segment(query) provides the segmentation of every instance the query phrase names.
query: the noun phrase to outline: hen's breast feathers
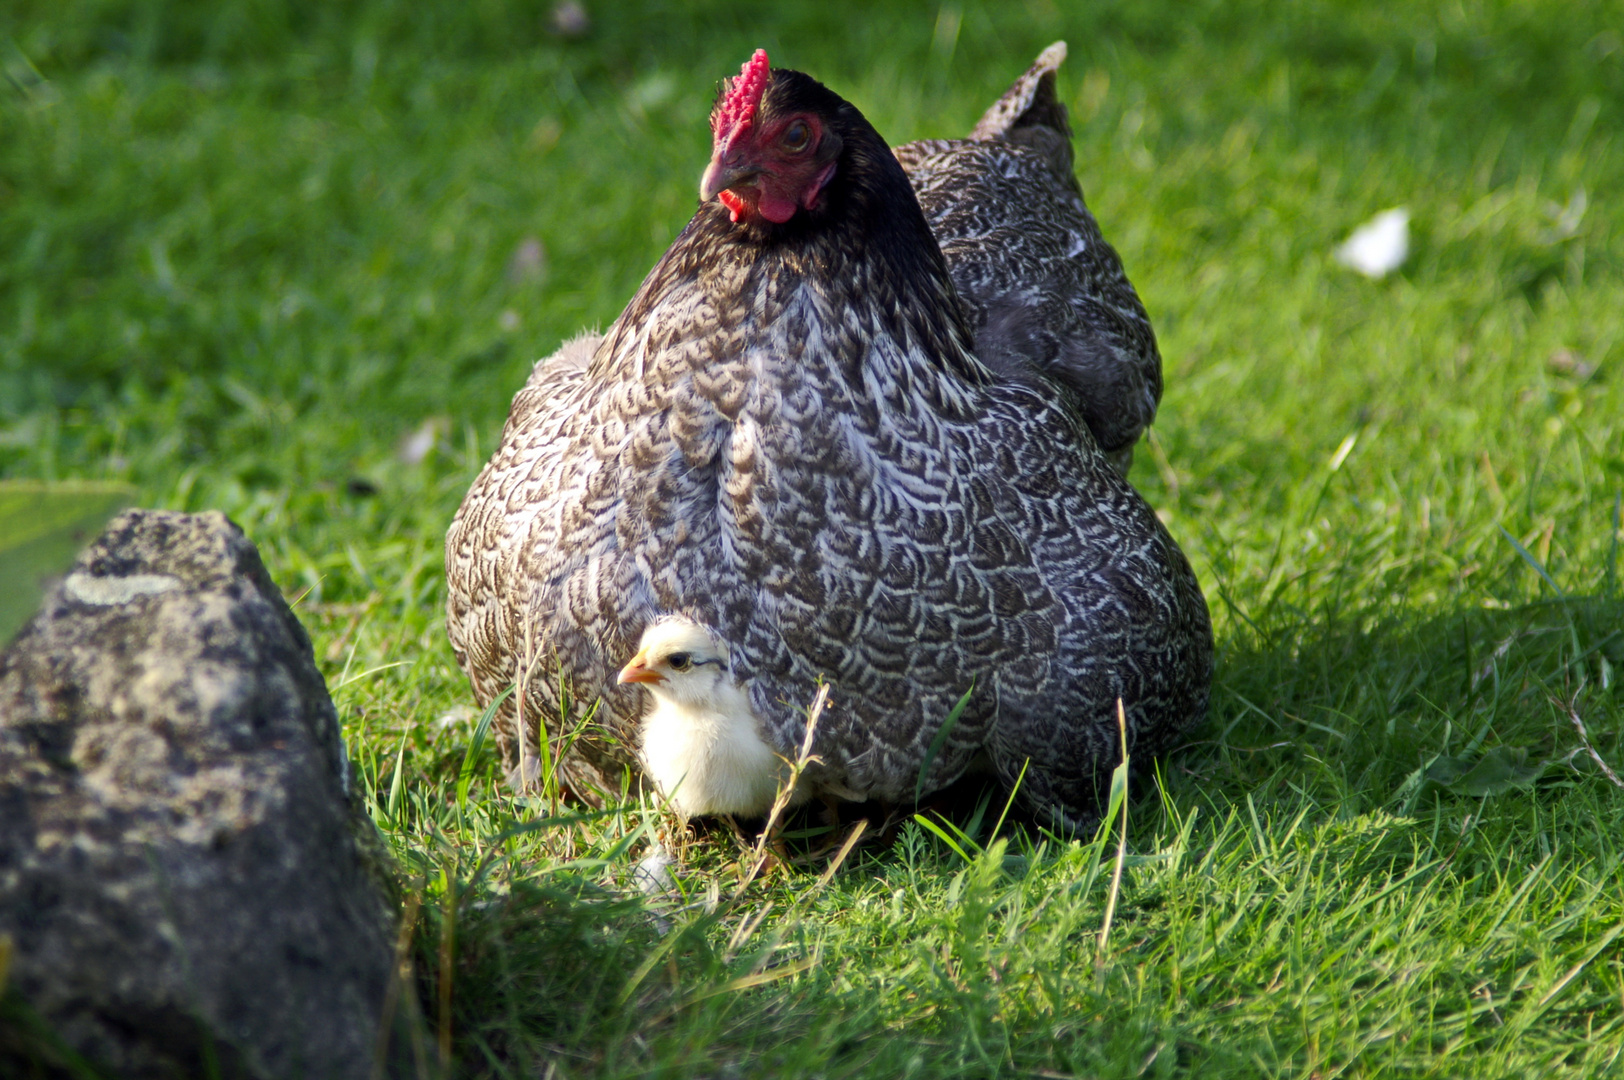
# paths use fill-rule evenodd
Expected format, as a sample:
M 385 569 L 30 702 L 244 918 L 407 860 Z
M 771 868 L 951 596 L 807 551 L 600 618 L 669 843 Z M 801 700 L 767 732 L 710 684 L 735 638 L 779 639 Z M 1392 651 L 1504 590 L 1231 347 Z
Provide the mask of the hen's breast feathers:
M 1099 572 L 1092 541 L 1144 545 L 1155 531 L 1090 460 L 1086 436 L 1050 401 L 1017 385 L 976 388 L 929 376 L 937 367 L 905 333 L 887 332 L 888 313 L 865 307 L 860 289 L 834 297 L 811 280 L 782 295 L 782 282 L 744 278 L 744 292 L 777 291 L 778 297 L 716 294 L 716 282 L 675 285 L 643 310 L 647 322 L 635 332 L 609 335 L 618 352 L 599 352 L 590 381 L 575 372 L 538 373 L 505 441 L 516 448 L 502 532 L 520 531 L 505 589 L 533 589 L 531 604 L 570 679 L 599 687 L 636 628 L 659 612 L 680 611 L 722 628 L 735 645 L 735 670 L 782 751 L 793 745 L 799 720 L 793 707 L 822 676 L 841 687 L 818 750 L 846 788 L 898 797 L 914 780 L 902 762 L 918 761 L 939 720 L 974 682 L 979 690 L 937 768 L 948 776 L 974 754 L 999 704 L 1042 699 L 1062 708 L 1070 692 L 1050 685 L 1083 642 L 1074 629 L 1088 615 L 1074 587 L 1055 595 L 1054 579 Z M 718 309 L 771 315 L 722 326 Z M 635 715 L 635 703 L 610 700 L 611 714 Z

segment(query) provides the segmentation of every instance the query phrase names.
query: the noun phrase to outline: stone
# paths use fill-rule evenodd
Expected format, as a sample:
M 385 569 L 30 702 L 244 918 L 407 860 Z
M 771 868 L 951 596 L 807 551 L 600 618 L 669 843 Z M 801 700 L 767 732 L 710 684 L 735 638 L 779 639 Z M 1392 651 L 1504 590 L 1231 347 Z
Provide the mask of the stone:
M 251 542 L 224 515 L 129 511 L 115 517 L 0 658 L 0 938 L 12 940 L 7 1006 L 0 1014 L 0 1076 L 62 1075 L 65 1048 L 112 1077 L 349 1078 L 375 1076 L 380 1024 L 395 964 L 396 904 L 382 842 L 355 795 L 337 718 L 304 630 L 275 587 Z M 396 1037 L 384 1074 L 395 1074 L 405 1040 Z

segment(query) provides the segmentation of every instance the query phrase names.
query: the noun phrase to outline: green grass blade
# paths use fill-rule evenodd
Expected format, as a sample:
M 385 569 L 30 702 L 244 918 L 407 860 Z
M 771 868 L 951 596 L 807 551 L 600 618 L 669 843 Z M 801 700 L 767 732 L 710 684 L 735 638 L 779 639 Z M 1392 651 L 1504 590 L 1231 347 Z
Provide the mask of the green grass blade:
M 1606 573 L 1606 594 L 1610 597 L 1616 595 L 1618 586 L 1618 561 L 1621 531 L 1624 531 L 1624 518 L 1620 517 L 1624 509 L 1624 492 L 1616 493 L 1612 516 L 1612 526 L 1607 558 Z
M 498 709 L 515 690 L 515 686 L 510 684 L 484 710 L 477 723 L 463 758 L 459 772 L 456 793 L 456 803 L 459 808 L 465 807 L 474 769 L 485 742 L 491 724 Z
M 1004 806 L 990 836 L 997 838 L 1001 831 L 1005 821 L 1018 795 L 1031 762 L 1030 758 L 1023 760 L 1023 766 L 1010 790 Z
M 913 820 L 942 840 L 955 853 L 967 863 L 973 861 L 971 857 L 959 843 L 942 828 L 921 814 L 914 814 Z
M 924 787 L 929 770 L 962 716 L 975 687 L 973 681 L 971 686 L 961 697 L 950 711 L 943 724 L 932 740 L 920 764 L 916 780 L 915 803 L 919 802 L 923 795 Z
M 399 805 L 404 789 L 404 756 L 410 735 L 402 735 L 398 751 L 386 806 L 386 813 L 391 823 L 398 824 Z
M 1565 598 L 1566 594 L 1556 583 L 1543 566 L 1502 524 L 1496 523 L 1496 527 L 1521 557 L 1546 583 L 1555 592 L 1559 598 Z

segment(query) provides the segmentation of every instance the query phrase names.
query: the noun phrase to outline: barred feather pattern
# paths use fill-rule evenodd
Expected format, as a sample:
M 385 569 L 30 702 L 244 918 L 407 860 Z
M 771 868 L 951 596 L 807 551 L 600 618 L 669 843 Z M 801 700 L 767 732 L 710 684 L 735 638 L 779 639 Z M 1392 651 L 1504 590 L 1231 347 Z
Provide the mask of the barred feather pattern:
M 1114 249 L 1105 240 L 1075 177 L 1069 119 L 1055 91 L 1055 73 L 1067 54 L 1064 42 L 1055 42 L 988 111 L 967 139 L 919 141 L 896 148 L 946 259 L 972 327 L 978 357 L 1007 378 L 1026 378 L 1034 369 L 1070 392 L 1073 406 L 1121 473 L 1126 476 L 1136 441 L 1153 419 L 1162 394 L 1161 359 L 1149 318 Z
M 616 790 L 637 772 L 635 738 L 645 700 L 613 679 L 648 624 L 663 615 L 683 614 L 729 643 L 732 677 L 746 689 L 768 744 L 787 756 L 798 746 L 806 708 L 822 680 L 832 689 L 815 741 L 812 783 L 844 798 L 907 798 L 930 745 L 958 698 L 973 687 L 968 706 L 925 777 L 928 790 L 946 785 L 983 757 L 1010 786 L 1026 767 L 1019 798 L 1059 828 L 1087 828 L 1117 758 L 1115 701 L 1125 701 L 1133 753 L 1158 753 L 1205 714 L 1213 654 L 1206 605 L 1186 559 L 1146 504 L 1109 464 L 1073 408 L 1045 379 L 1004 379 L 969 352 L 970 331 L 947 268 L 897 161 L 856 110 L 797 72 L 777 71 L 773 83 L 822 102 L 846 141 L 827 210 L 760 233 L 734 224 L 716 202 L 703 205 L 608 332 L 540 365 L 515 399 L 498 449 L 470 490 L 446 540 L 450 641 L 482 704 L 493 700 L 526 669 L 522 734 L 510 697 L 495 730 L 517 783 L 533 782 L 524 748 L 573 728 L 599 699 L 595 720 L 562 760 L 562 778 L 579 795 Z

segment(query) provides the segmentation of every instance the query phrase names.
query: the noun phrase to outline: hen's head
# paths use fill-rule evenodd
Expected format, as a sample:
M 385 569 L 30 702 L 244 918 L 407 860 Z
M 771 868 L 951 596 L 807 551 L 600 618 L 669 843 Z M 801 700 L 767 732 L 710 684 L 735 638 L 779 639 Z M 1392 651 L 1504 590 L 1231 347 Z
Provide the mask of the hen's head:
M 840 111 L 851 108 L 815 81 L 795 71 L 771 71 L 765 50 L 758 50 L 737 77 L 725 82 L 712 113 L 713 155 L 700 183 L 701 202 L 719 197 L 735 222 L 759 220 L 784 225 L 799 212 L 816 209 L 835 171 L 843 144 Z

